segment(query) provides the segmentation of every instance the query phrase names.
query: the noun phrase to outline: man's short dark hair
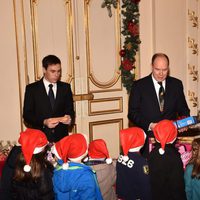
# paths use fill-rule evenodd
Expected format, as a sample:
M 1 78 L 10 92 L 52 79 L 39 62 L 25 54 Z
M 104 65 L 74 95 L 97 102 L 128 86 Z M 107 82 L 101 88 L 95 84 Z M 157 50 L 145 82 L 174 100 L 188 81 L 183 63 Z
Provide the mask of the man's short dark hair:
M 169 65 L 169 59 L 167 55 L 163 53 L 157 53 L 153 55 L 151 63 L 153 65 L 156 58 L 161 57 L 166 58 L 166 59 L 168 63 L 168 67 Z
M 42 66 L 46 69 L 47 69 L 49 65 L 61 64 L 61 62 L 59 58 L 57 56 L 53 55 L 47 55 L 47 56 L 43 58 L 42 62 Z

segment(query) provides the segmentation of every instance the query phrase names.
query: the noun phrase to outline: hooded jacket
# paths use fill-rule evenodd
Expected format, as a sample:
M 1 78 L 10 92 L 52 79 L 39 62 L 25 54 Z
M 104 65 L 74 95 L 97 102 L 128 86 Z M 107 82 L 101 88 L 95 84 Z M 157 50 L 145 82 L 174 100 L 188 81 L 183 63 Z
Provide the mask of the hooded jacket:
M 61 166 L 54 170 L 53 181 L 55 195 L 55 199 L 58 200 L 103 200 L 99 187 L 97 182 L 96 175 L 92 170 L 92 168 L 81 163 L 70 162 L 69 164 L 69 168 L 64 170 Z M 59 161 L 60 164 L 62 164 L 62 161 Z

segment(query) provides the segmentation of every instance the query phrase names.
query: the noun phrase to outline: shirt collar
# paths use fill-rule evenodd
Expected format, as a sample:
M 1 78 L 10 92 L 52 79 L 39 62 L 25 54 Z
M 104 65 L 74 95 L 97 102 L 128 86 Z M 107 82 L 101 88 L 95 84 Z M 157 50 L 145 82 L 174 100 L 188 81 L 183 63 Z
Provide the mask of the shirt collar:
M 151 75 L 154 85 L 158 85 L 161 86 L 157 83 L 159 82 L 154 78 L 153 74 Z M 166 82 L 166 79 L 162 81 L 162 84 L 165 89 Z
M 48 88 L 50 83 L 51 84 L 53 85 L 54 88 L 57 84 L 56 83 L 52 83 L 50 82 L 46 79 L 45 78 L 44 76 L 43 81 L 43 82 L 45 86 L 45 88 Z

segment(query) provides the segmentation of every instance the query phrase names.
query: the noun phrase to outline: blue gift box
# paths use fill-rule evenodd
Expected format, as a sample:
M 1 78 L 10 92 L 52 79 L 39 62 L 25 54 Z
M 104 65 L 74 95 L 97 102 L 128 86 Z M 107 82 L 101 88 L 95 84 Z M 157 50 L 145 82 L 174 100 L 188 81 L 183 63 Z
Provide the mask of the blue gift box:
M 175 125 L 178 129 L 192 125 L 196 124 L 197 122 L 197 118 L 194 116 L 189 116 L 191 117 L 187 117 L 183 119 L 175 121 L 174 123 Z

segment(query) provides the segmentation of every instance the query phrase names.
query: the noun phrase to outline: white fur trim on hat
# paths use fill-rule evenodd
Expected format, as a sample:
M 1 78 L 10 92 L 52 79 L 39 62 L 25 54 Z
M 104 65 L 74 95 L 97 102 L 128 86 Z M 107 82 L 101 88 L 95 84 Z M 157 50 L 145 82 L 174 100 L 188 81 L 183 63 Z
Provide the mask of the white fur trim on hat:
M 107 158 L 106 161 L 107 164 L 111 164 L 113 160 L 111 159 L 113 158 Z
M 31 166 L 29 165 L 25 165 L 23 169 L 24 169 L 25 172 L 30 172 L 31 168 Z
M 138 146 L 140 147 L 137 147 L 129 149 L 129 152 L 139 152 L 140 150 L 143 146 Z
M 67 163 L 63 163 L 62 166 L 63 170 L 67 170 L 69 168 L 69 164 Z
M 165 152 L 162 148 L 159 148 L 159 152 L 162 156 Z
M 34 150 L 33 154 L 37 154 L 41 152 L 45 149 L 46 145 L 45 145 L 41 147 L 36 147 Z

